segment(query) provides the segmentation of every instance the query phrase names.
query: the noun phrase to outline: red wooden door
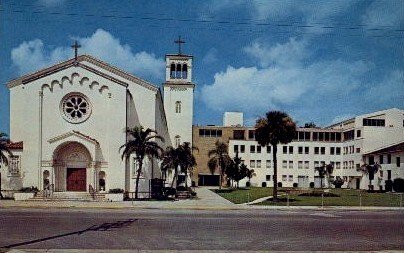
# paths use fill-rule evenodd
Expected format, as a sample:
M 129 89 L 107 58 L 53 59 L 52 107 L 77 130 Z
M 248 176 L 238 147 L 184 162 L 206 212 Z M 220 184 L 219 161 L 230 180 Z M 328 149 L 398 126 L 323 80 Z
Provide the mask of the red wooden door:
M 86 168 L 67 168 L 67 191 L 86 191 Z

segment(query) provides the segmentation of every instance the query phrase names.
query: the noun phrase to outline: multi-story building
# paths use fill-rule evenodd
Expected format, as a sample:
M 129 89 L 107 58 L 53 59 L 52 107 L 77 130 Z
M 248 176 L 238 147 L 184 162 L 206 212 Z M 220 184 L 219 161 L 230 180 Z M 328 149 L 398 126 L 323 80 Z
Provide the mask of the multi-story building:
M 320 187 L 321 182 L 326 185 L 326 180 L 321 180 L 314 168 L 326 164 L 332 164 L 334 168 L 333 177 L 341 177 L 345 182 L 343 187 L 367 189 L 369 183 L 366 175 L 357 169 L 365 163 L 380 162 L 382 168 L 377 175 L 380 180 L 375 180 L 371 183 L 376 187 L 383 186 L 385 180 L 404 176 L 401 164 L 404 150 L 396 148 L 392 152 L 390 148 L 400 144 L 404 139 L 404 111 L 394 108 L 386 110 L 358 116 L 324 128 L 297 128 L 297 133 L 293 141 L 285 145 L 279 145 L 277 156 L 278 180 L 284 187 L 292 187 L 296 185 L 300 187 L 309 187 L 311 181 L 316 187 Z M 228 133 L 225 138 L 221 137 L 222 142 L 228 139 L 229 155 L 233 157 L 238 154 L 249 168 L 254 170 L 256 176 L 251 179 L 250 183 L 254 186 L 273 186 L 273 155 L 271 146 L 261 147 L 254 138 L 254 128 L 243 127 L 238 129 L 228 129 Z M 206 162 L 207 158 L 198 157 L 198 169 L 207 167 Z M 380 154 L 386 157 L 384 161 L 375 160 L 373 154 Z M 241 186 L 246 185 L 247 179 L 240 181 Z M 215 127 L 216 131 L 226 129 L 226 127 Z M 198 134 L 194 126 L 194 138 Z M 239 133 L 234 137 L 235 130 Z M 199 126 L 197 131 L 204 128 Z M 199 154 L 203 156 L 207 154 Z

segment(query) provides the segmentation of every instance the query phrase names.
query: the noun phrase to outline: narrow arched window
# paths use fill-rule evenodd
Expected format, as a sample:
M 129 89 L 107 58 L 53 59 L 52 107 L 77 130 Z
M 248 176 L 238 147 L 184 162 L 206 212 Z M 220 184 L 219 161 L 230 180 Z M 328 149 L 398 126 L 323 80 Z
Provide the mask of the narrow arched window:
M 181 64 L 177 64 L 176 69 L 176 78 L 181 78 Z
M 175 135 L 175 146 L 176 148 L 180 146 L 181 142 L 181 138 L 178 134 L 176 137 Z
M 181 113 L 181 101 L 176 101 L 175 104 L 175 112 L 177 113 Z
M 175 65 L 173 62 L 170 67 L 170 78 L 175 78 Z
M 184 64 L 182 67 L 182 77 L 183 79 L 187 79 L 187 64 Z

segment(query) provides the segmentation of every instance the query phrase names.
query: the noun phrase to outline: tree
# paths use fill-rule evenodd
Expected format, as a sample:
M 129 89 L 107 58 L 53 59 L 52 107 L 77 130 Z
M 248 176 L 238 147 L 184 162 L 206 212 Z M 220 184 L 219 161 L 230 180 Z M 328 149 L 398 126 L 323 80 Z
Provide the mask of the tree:
M 246 170 L 246 176 L 248 179 L 249 184 L 251 179 L 251 178 L 255 176 L 256 176 L 256 174 L 253 169 L 248 169 L 246 165 L 244 164 L 241 165 L 244 166 Z
M 304 128 L 316 128 L 317 127 L 315 123 L 313 122 L 307 122 L 309 123 L 305 123 Z
M 195 158 L 192 153 L 192 150 L 198 150 L 194 147 L 191 147 L 189 142 L 185 142 L 176 148 L 170 147 L 167 148 L 163 155 L 162 168 L 164 172 L 170 168 L 174 168 L 174 174 L 171 186 L 172 188 L 174 185 L 174 183 L 178 177 L 178 168 L 180 168 L 181 172 L 186 174 L 186 178 L 194 166 L 196 166 L 196 162 Z M 187 179 L 185 182 L 187 189 Z
M 262 146 L 272 145 L 273 149 L 274 177 L 273 200 L 277 202 L 277 144 L 286 144 L 292 141 L 295 136 L 296 132 L 296 125 L 294 121 L 286 113 L 278 111 L 270 111 L 266 113 L 265 117 L 259 118 L 256 122 L 255 129 L 255 137 L 258 143 Z
M 331 164 L 324 165 L 326 164 L 323 165 L 318 167 L 315 167 L 315 171 L 319 171 L 318 172 L 320 178 L 321 188 L 323 187 L 323 180 L 324 176 L 327 176 L 328 186 L 330 187 L 332 172 L 333 174 L 333 165 Z
M 228 147 L 225 143 L 218 141 L 216 141 L 215 146 L 215 148 L 209 151 L 208 154 L 209 157 L 208 166 L 213 175 L 217 168 L 219 169 L 219 178 L 220 176 L 219 185 L 219 189 L 221 189 L 222 182 L 226 167 L 230 162 L 231 160 L 228 154 Z
M 236 182 L 236 187 L 239 188 L 239 181 L 243 179 L 248 176 L 248 171 L 249 171 L 246 165 L 242 163 L 242 159 L 238 156 L 238 152 L 236 152 L 236 156 L 226 164 L 227 164 L 225 173 L 227 178 L 231 180 Z
M 163 150 L 154 140 L 158 139 L 164 142 L 164 140 L 156 131 L 149 128 L 145 129 L 141 126 L 137 126 L 135 127 L 126 129 L 126 132 L 129 136 L 129 140 L 125 144 L 121 146 L 119 150 L 123 149 L 122 156 L 122 161 L 124 158 L 128 160 L 130 158 L 131 154 L 135 154 L 135 158 L 137 162 L 138 166 L 136 173 L 136 181 L 135 198 L 138 199 L 138 193 L 139 181 L 142 170 L 143 165 L 143 161 L 146 156 L 151 157 L 155 157 L 159 158 Z
M 373 190 L 372 180 L 373 180 L 375 175 L 380 168 L 381 170 L 381 166 L 377 163 L 376 163 L 372 165 L 366 164 L 364 164 L 357 169 L 359 171 L 363 173 L 368 175 L 369 181 L 369 186 L 368 184 L 369 190 Z
M 7 134 L 3 133 L 0 132 L 0 164 L 5 164 L 3 165 L 8 166 L 8 158 L 6 154 L 10 155 L 8 156 L 13 156 L 12 152 L 11 151 L 8 147 L 7 145 L 9 142 L 10 141 L 6 138 L 7 136 Z

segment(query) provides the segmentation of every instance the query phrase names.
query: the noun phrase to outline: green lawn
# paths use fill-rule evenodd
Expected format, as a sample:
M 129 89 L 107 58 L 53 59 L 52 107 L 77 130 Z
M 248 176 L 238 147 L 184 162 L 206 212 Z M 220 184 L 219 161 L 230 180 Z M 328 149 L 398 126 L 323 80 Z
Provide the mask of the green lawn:
M 228 188 L 229 192 L 217 192 L 217 195 L 218 194 L 224 198 L 236 204 L 245 203 L 264 197 L 273 195 L 272 194 L 272 188 L 254 187 L 250 187 L 252 188 L 229 189 Z M 211 190 L 215 192 L 217 191 L 215 190 Z
M 390 193 L 369 193 L 365 191 L 361 191 L 349 189 L 331 189 L 330 192 L 339 195 L 339 197 L 324 197 L 324 206 L 359 206 L 361 201 L 363 206 L 377 206 L 396 207 L 400 206 L 400 194 Z M 249 189 L 239 189 L 224 193 L 217 193 L 221 196 L 237 204 L 244 203 L 263 197 L 272 195 L 272 188 L 267 188 L 253 187 Z M 322 206 L 322 197 L 297 196 L 302 192 L 291 192 L 289 195 L 290 202 L 289 203 L 290 206 Z M 287 202 L 274 203 L 270 201 L 266 201 L 258 204 L 259 205 L 271 205 L 286 206 Z M 279 194 L 281 198 L 286 199 L 285 188 L 280 188 Z M 301 191 L 309 192 L 313 191 L 309 189 Z M 320 191 L 318 188 L 316 191 Z

